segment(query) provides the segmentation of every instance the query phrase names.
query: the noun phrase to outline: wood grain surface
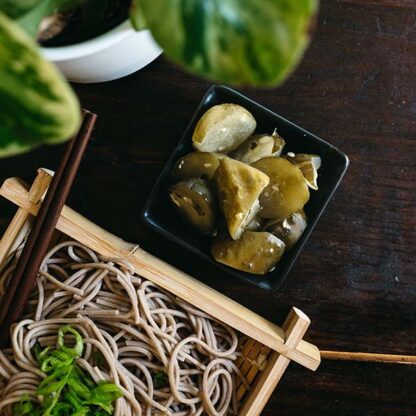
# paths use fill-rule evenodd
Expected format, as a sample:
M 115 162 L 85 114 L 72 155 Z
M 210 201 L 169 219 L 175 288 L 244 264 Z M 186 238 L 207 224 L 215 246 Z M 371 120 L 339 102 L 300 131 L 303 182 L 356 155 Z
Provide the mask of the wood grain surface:
M 231 278 L 172 243 L 161 238 L 143 224 L 140 215 L 146 197 L 204 93 L 211 84 L 183 72 L 162 57 L 145 69 L 129 77 L 111 83 L 75 86 L 84 106 L 100 116 L 91 144 L 70 197 L 69 205 L 103 227 L 127 240 L 138 243 L 145 249 L 204 281 L 276 323 L 281 324 L 293 304 L 312 318 L 307 339 L 325 350 L 372 352 L 388 354 L 416 355 L 416 185 L 416 0 L 323 0 L 314 40 L 300 67 L 282 88 L 267 90 L 240 89 L 243 93 L 332 143 L 349 155 L 352 164 L 346 177 L 302 252 L 296 265 L 279 292 L 273 296 Z M 416 415 L 416 365 L 324 361 L 316 374 L 291 364 L 263 415 L 371 416 Z M 55 168 L 63 151 L 63 146 L 38 149 L 30 154 L 0 161 L 0 181 L 12 175 L 31 179 L 39 166 Z M 4 228 L 13 214 L 13 206 L 0 200 L 0 228 Z

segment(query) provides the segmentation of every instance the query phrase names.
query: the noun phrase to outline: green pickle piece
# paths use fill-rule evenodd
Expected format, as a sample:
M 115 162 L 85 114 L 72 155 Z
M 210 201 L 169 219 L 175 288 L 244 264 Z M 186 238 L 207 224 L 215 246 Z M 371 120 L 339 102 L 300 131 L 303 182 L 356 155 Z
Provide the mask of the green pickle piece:
M 233 239 L 238 239 L 260 209 L 260 205 L 258 199 L 260 194 L 269 183 L 269 179 L 266 174 L 250 166 L 227 157 L 223 159 L 213 178 L 213 182 L 216 189 L 220 207 L 227 223 L 228 229 L 230 234 Z
M 294 165 L 287 160 L 282 158 L 269 157 L 255 162 L 252 166 L 268 175 L 270 179 L 270 183 L 262 193 L 259 198 L 261 209 L 258 215 L 264 218 L 269 219 L 283 220 L 291 214 L 302 209 L 309 199 L 310 195 L 302 173 L 299 168 Z
M 171 188 L 169 196 L 172 203 L 179 215 L 197 232 L 201 234 L 212 234 L 215 230 L 215 224 L 216 210 L 215 197 L 213 193 L 206 182 L 200 179 L 191 179 L 186 181 L 182 181 L 176 184 Z
M 265 226 L 265 230 L 271 233 L 280 239 L 284 242 L 286 246 L 286 250 L 291 250 L 300 238 L 307 227 L 307 223 L 306 216 L 303 210 L 298 212 L 297 212 L 290 215 L 282 221 L 280 220 L 272 220 L 268 222 Z
M 211 253 L 215 260 L 230 267 L 246 272 L 259 275 L 264 275 L 274 268 L 281 258 L 285 250 L 285 243 L 270 233 L 264 232 L 245 231 L 238 240 L 234 240 L 223 233 L 214 238 L 211 247 Z
M 225 156 L 220 154 L 214 153 L 198 152 L 194 152 L 184 156 L 177 161 L 172 171 L 172 176 L 174 179 L 183 180 L 194 178 L 200 178 L 208 181 L 212 179 L 220 163 L 220 160 Z

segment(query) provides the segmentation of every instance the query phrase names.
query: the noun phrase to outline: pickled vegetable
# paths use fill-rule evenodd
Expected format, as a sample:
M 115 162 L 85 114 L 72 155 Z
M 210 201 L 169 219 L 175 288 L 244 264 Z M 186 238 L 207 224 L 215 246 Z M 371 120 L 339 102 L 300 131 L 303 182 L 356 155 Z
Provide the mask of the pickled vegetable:
M 256 127 L 256 121 L 251 113 L 241 106 L 234 104 L 221 104 L 210 108 L 201 118 L 197 124 L 192 137 L 194 147 L 201 152 L 213 152 L 226 153 L 235 149 L 253 133 Z
M 317 182 L 318 176 L 318 170 L 321 166 L 321 159 L 319 156 L 310 154 L 293 154 L 290 153 L 284 157 L 298 167 L 301 171 L 304 176 L 305 180 L 307 184 L 311 189 L 318 190 L 318 186 Z
M 251 136 L 245 141 L 233 152 L 229 155 L 233 158 L 247 164 L 252 164 L 258 160 L 271 156 L 278 157 L 282 152 L 285 142 L 276 132 L 271 135 L 263 134 L 256 134 Z
M 272 136 L 265 135 L 261 134 L 257 134 L 251 136 L 238 147 L 230 156 L 235 159 L 247 164 L 251 164 L 262 158 L 267 157 L 272 155 L 274 144 L 274 140 Z
M 286 159 L 269 157 L 255 162 L 252 166 L 268 175 L 270 179 L 270 182 L 259 198 L 261 209 L 258 216 L 268 219 L 282 220 L 291 214 L 302 209 L 309 199 L 309 191 L 301 171 Z
M 227 157 L 223 159 L 214 176 L 213 181 L 216 188 L 220 206 L 226 220 L 229 232 L 233 239 L 238 239 L 260 209 L 259 196 L 269 183 L 269 179 L 267 175 L 260 171 L 252 167 Z
M 264 220 L 257 215 L 256 215 L 248 225 L 247 224 L 246 230 L 253 231 L 258 231 L 262 229 Z
M 211 180 L 215 173 L 220 163 L 220 160 L 225 156 L 215 153 L 195 152 L 186 155 L 179 159 L 172 170 L 172 175 L 175 179 L 184 180 L 194 178 L 200 178 L 206 180 Z
M 307 225 L 306 216 L 303 210 L 292 214 L 282 221 L 278 221 L 272 220 L 266 224 L 265 229 L 280 239 L 284 242 L 286 246 L 286 250 L 290 250 L 295 245 L 302 235 L 305 230 Z
M 291 250 L 299 240 L 307 227 L 307 221 L 303 208 L 310 198 L 309 188 L 317 189 L 318 170 L 321 165 L 321 159 L 318 155 L 289 153 L 282 155 L 286 142 L 275 130 L 272 134 L 253 134 L 257 124 L 251 114 L 241 106 L 233 104 L 222 104 L 210 108 L 198 122 L 193 135 L 193 145 L 197 151 L 189 154 L 178 160 L 172 172 L 173 179 L 182 181 L 173 187 L 170 197 L 181 216 L 201 234 L 210 234 L 214 237 L 211 247 L 212 254 L 216 261 L 245 272 L 262 275 L 273 269 L 286 250 Z M 211 192 L 209 186 L 214 186 L 216 199 Z M 216 216 L 217 204 L 222 214 Z
M 285 244 L 278 238 L 267 232 L 261 232 L 245 231 L 239 240 L 234 240 L 227 236 L 222 234 L 215 238 L 211 246 L 211 252 L 215 260 L 230 267 L 247 272 L 259 275 L 264 275 L 273 269 L 283 255 L 285 248 Z
M 273 147 L 271 156 L 276 157 L 280 157 L 281 154 L 286 143 L 284 139 L 279 136 L 275 130 L 272 135 L 271 137 L 272 137 L 274 141 L 274 145 Z
M 213 193 L 206 182 L 200 179 L 192 179 L 180 182 L 173 186 L 170 192 L 170 198 L 179 215 L 197 232 L 201 234 L 212 234 L 215 230 L 215 224 L 216 210 L 215 197 Z

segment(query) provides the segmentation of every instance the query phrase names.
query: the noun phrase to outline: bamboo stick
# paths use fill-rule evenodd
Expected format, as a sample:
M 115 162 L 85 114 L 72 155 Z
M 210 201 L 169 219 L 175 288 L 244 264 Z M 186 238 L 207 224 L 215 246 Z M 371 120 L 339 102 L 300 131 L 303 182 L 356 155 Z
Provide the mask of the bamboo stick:
M 20 240 L 18 237 L 30 214 L 26 209 L 19 208 L 16 214 L 10 223 L 5 233 L 8 238 L 0 241 L 0 264 L 2 264 L 7 256 L 9 251 L 12 251 L 19 246 L 23 237 L 28 232 L 29 226 L 25 231 Z M 39 204 L 38 203 L 46 191 L 51 181 L 51 176 L 46 171 L 39 169 L 36 177 L 28 193 L 28 199 L 35 204 Z
M 329 360 L 352 361 L 369 362 L 373 362 L 392 363 L 401 364 L 416 365 L 416 356 L 410 355 L 398 355 L 394 354 L 374 353 L 353 352 L 335 351 L 321 351 L 321 358 Z

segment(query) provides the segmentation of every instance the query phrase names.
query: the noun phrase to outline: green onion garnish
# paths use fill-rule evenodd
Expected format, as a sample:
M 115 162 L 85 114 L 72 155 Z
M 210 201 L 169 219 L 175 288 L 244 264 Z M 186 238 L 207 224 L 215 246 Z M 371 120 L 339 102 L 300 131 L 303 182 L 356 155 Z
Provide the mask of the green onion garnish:
M 35 345 L 33 352 L 41 369 L 47 376 L 38 386 L 37 395 L 41 397 L 41 404 L 32 402 L 28 396 L 24 395 L 19 403 L 13 405 L 13 416 L 103 416 L 110 415 L 114 412 L 113 402 L 123 395 L 121 389 L 115 384 L 105 381 L 95 383 L 91 376 L 80 368 L 76 363 L 76 358 L 81 356 L 84 347 L 81 335 L 73 328 L 67 325 L 60 328 L 58 332 L 57 349 L 51 351 L 49 347 L 42 350 L 39 345 Z M 72 348 L 65 345 L 64 337 L 68 333 L 75 337 L 75 344 Z

